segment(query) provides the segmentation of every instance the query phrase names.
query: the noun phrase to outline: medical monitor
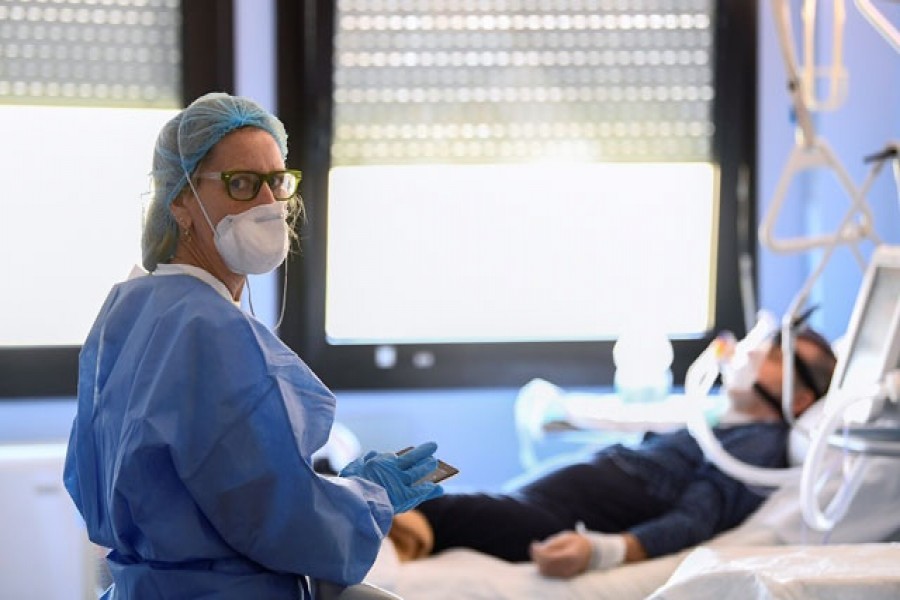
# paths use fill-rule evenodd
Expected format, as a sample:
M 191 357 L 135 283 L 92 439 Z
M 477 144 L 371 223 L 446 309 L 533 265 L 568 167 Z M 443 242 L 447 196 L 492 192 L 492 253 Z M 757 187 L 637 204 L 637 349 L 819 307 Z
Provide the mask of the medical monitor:
M 899 367 L 898 360 L 900 356 L 900 316 L 900 246 L 880 246 L 875 251 L 864 276 L 847 331 L 845 351 L 840 353 L 834 379 L 827 396 L 836 400 L 851 395 L 864 394 L 882 379 L 885 373 Z M 849 421 L 864 422 L 874 415 L 874 402 L 856 404 L 847 415 Z

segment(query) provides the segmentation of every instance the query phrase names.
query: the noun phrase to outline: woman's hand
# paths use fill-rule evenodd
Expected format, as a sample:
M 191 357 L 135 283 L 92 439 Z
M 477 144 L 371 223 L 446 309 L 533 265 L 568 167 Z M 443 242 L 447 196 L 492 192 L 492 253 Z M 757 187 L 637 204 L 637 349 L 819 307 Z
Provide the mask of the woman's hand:
M 339 474 L 342 477 L 359 477 L 375 483 L 384 488 L 396 514 L 402 513 L 412 509 L 423 501 L 437 497 L 443 494 L 442 486 L 421 479 L 438 468 L 438 461 L 433 456 L 437 446 L 435 442 L 426 442 L 399 456 L 395 453 L 385 452 L 379 453 L 372 451 L 346 465 Z
M 529 549 L 532 560 L 537 566 L 542 575 L 553 577 L 568 578 L 584 572 L 590 563 L 592 552 L 592 545 L 586 537 L 573 531 L 566 531 L 554 535 L 541 542 L 533 542 Z

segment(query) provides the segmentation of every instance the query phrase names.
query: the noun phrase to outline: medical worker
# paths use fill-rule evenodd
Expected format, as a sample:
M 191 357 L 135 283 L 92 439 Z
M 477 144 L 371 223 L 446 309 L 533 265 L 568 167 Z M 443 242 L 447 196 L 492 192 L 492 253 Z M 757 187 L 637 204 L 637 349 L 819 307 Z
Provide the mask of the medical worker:
M 312 470 L 312 454 L 326 443 L 332 424 L 336 399 L 303 362 L 264 325 L 238 305 L 249 274 L 270 272 L 283 262 L 289 249 L 289 220 L 300 211 L 299 172 L 286 169 L 286 132 L 278 119 L 248 99 L 217 93 L 201 97 L 162 127 L 153 156 L 153 196 L 145 218 L 142 244 L 145 273 L 113 287 L 80 353 L 77 412 L 71 433 L 64 475 L 65 485 L 87 524 L 90 540 L 110 550 L 107 559 L 114 583 L 103 597 L 119 599 L 294 599 L 309 597 L 308 577 L 347 585 L 363 580 L 395 515 L 443 492 L 439 485 L 415 482 L 436 467 L 434 443 L 423 444 L 404 456 L 371 452 L 349 464 L 337 477 L 321 476 Z
M 582 461 L 545 473 L 509 494 L 453 494 L 431 500 L 396 518 L 390 536 L 402 560 L 412 560 L 455 547 L 467 547 L 513 562 L 533 560 L 543 575 L 565 577 L 670 554 L 701 543 L 741 523 L 764 501 L 764 492 L 724 474 L 707 459 L 687 428 L 665 433 L 648 433 L 637 446 L 610 445 Z M 713 432 L 724 449 L 735 458 L 755 466 L 774 468 L 787 467 L 788 425 L 783 421 L 781 405 L 782 361 L 780 340 L 769 339 L 749 352 L 740 369 L 726 369 L 726 388 L 731 408 Z M 795 362 L 797 380 L 792 402 L 797 416 L 826 393 L 837 360 L 827 341 L 814 331 L 807 329 L 797 332 Z

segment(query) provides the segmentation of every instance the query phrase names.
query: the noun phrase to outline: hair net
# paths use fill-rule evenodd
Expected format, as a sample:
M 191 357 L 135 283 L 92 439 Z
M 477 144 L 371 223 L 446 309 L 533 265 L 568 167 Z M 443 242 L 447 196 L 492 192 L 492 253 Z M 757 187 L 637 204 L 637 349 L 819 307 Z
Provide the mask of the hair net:
M 149 271 L 153 271 L 159 263 L 168 261 L 175 251 L 178 229 L 169 207 L 187 183 L 187 174 L 193 174 L 200 162 L 223 137 L 234 130 L 248 126 L 260 128 L 272 135 L 279 147 L 283 160 L 287 157 L 287 134 L 280 120 L 250 99 L 222 93 L 211 93 L 198 98 L 164 125 L 158 136 L 153 156 L 152 174 L 153 188 L 151 200 L 145 214 L 142 241 L 143 266 Z

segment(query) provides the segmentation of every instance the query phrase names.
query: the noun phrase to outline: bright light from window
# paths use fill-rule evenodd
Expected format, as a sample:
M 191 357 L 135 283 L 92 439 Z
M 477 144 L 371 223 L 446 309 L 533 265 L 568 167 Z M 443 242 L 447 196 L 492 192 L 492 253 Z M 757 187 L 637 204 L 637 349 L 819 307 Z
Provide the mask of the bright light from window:
M 716 203 L 716 170 L 707 163 L 619 164 L 561 164 L 394 166 L 341 167 L 332 169 L 330 182 L 326 330 L 331 344 L 498 341 L 557 341 L 613 339 L 624 327 L 653 320 L 670 335 L 695 335 L 706 331 L 713 319 Z
M 161 126 L 177 112 L 166 110 L 21 106 L 0 106 L 0 127 L 5 141 L 0 146 L 0 161 L 5 175 L 0 193 L 3 217 L 0 221 L 0 274 L 4 283 L 4 293 L 0 295 L 0 346 L 81 345 L 112 284 L 125 279 L 134 265 L 140 263 L 140 238 L 143 202 L 149 189 L 149 174 L 155 140 Z

